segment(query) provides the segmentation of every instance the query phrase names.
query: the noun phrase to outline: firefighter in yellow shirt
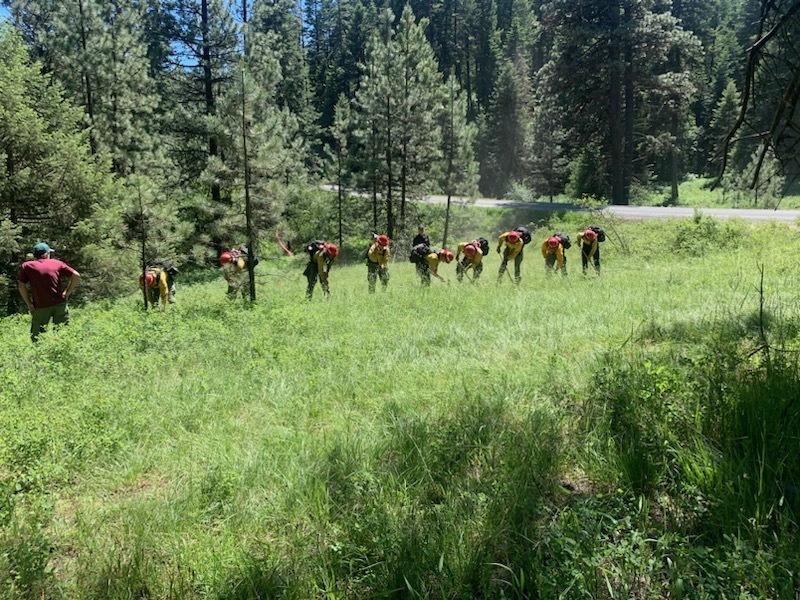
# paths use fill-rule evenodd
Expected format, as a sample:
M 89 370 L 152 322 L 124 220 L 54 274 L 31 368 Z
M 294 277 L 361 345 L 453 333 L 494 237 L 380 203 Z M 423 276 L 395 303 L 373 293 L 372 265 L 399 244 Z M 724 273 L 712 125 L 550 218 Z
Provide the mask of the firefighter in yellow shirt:
M 139 284 L 140 290 L 146 286 L 146 296 L 148 308 L 152 308 L 158 305 L 160 300 L 162 312 L 166 310 L 166 306 L 169 302 L 170 290 L 167 271 L 162 267 L 154 265 L 148 267 L 143 275 L 139 276 Z
M 560 270 L 565 277 L 567 275 L 565 261 L 564 248 L 559 237 L 553 236 L 543 242 L 541 250 L 543 258 L 545 259 L 546 272 L 549 276 L 555 268 L 556 271 Z
M 469 242 L 461 242 L 457 247 L 457 251 L 455 257 L 457 263 L 456 268 L 456 273 L 457 279 L 460 283 L 467 271 L 471 268 L 473 269 L 473 281 L 477 280 L 482 272 L 483 266 L 482 260 L 483 254 L 480 244 L 477 240 Z M 462 253 L 464 256 L 463 260 L 458 260 Z
M 318 279 L 322 287 L 324 299 L 328 299 L 330 295 L 328 275 L 338 255 L 338 246 L 319 241 L 313 243 L 306 248 L 309 254 L 309 262 L 304 272 L 307 278 L 308 284 L 306 295 L 309 301 L 312 299 L 313 291 Z
M 523 253 L 524 243 L 519 232 L 515 231 L 509 231 L 498 236 L 497 253 L 501 253 L 501 247 L 505 244 L 498 276 L 498 283 L 502 281 L 502 276 L 506 271 L 509 261 L 513 260 L 515 268 L 515 281 L 518 285 L 521 280 L 521 263 L 523 259 Z
M 587 229 L 577 235 L 577 242 L 581 251 L 582 269 L 585 276 L 588 269 L 589 263 L 593 261 L 593 265 L 596 273 L 600 275 L 600 259 L 598 234 L 593 229 Z
M 431 251 L 421 256 L 419 261 L 415 263 L 417 272 L 420 277 L 423 286 L 430 286 L 431 282 L 431 275 L 443 282 L 447 282 L 444 278 L 438 274 L 438 267 L 441 262 L 448 264 L 453 260 L 454 256 L 452 251 L 443 248 L 437 252 Z
M 378 278 L 380 278 L 384 291 L 387 289 L 389 279 L 388 264 L 390 256 L 390 240 L 385 234 L 376 236 L 367 253 L 368 280 L 369 292 L 373 294 L 376 290 L 376 283 Z
M 248 252 L 246 248 L 242 247 L 225 252 L 220 255 L 220 261 L 224 277 L 228 284 L 227 295 L 230 300 L 235 300 L 240 294 L 244 298 L 249 292 L 249 275 L 247 264 Z

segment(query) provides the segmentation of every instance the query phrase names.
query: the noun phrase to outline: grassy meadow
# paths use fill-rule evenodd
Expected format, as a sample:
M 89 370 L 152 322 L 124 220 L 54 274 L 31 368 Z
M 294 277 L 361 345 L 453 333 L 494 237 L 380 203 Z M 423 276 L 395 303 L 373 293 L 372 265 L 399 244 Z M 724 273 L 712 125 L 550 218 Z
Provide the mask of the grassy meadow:
M 569 277 L 546 277 L 538 246 L 555 229 L 575 233 L 588 224 L 582 216 L 565 215 L 537 231 L 525 252 L 522 285 L 497 284 L 498 255 L 492 252 L 479 282 L 457 284 L 454 264 L 441 267 L 449 283 L 422 289 L 404 250 L 397 248 L 388 291 L 369 295 L 364 264 L 344 261 L 330 273 L 332 298 L 305 301 L 304 257 L 263 259 L 257 268 L 257 305 L 227 301 L 223 278 L 210 273 L 184 276 L 167 314 L 142 312 L 140 296 L 73 307 L 73 324 L 30 344 L 27 315 L 0 320 L 0 596 L 8 598 L 164 599 L 569 598 L 791 598 L 800 587 L 800 466 L 798 354 L 800 343 L 800 234 L 795 226 L 706 219 L 632 223 L 606 222 L 602 277 L 582 276 L 577 246 L 568 251 Z M 483 233 L 465 214 L 455 221 L 463 239 Z M 499 226 L 509 214 L 483 210 L 476 219 Z

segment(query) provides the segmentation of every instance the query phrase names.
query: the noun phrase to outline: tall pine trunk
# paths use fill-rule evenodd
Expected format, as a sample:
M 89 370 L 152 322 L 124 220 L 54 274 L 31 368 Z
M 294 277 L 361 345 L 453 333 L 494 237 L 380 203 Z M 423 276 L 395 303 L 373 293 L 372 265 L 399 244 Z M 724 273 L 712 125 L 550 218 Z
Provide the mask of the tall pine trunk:
M 630 190 L 633 177 L 634 143 L 635 102 L 634 93 L 633 50 L 633 41 L 629 32 L 633 21 L 633 9 L 631 0 L 625 0 L 624 19 L 624 24 L 623 28 L 626 33 L 623 38 L 624 50 L 624 91 L 625 95 L 624 102 L 624 136 L 622 182 L 622 198 L 620 204 L 628 205 L 630 201 Z
M 93 95 L 91 80 L 84 64 L 82 68 L 83 69 L 82 78 L 84 82 L 86 101 L 86 108 L 89 119 L 89 123 L 93 127 L 95 123 L 95 115 Z M 78 7 L 80 18 L 80 32 L 81 46 L 83 53 L 83 58 L 82 63 L 84 63 L 88 45 L 85 24 L 84 5 L 83 0 L 78 0 Z M 91 153 L 95 155 L 98 151 L 95 132 L 91 130 L 89 138 Z
M 208 0 L 201 0 L 202 53 L 204 89 L 206 116 L 213 116 L 215 112 L 215 99 L 213 89 L 213 81 L 211 59 L 211 50 L 210 29 L 208 5 Z M 208 149 L 210 158 L 218 156 L 218 142 L 215 134 L 210 134 L 208 140 Z M 211 186 L 212 199 L 216 205 L 221 202 L 221 193 L 219 184 L 215 182 Z

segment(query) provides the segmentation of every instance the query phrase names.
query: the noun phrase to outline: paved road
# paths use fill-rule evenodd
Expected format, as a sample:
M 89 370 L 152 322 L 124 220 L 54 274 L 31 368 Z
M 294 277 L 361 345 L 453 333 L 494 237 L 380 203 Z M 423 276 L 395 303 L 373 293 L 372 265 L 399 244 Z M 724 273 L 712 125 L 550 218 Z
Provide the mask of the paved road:
M 696 209 L 706 215 L 721 219 L 738 218 L 750 221 L 766 221 L 774 219 L 779 221 L 796 222 L 800 219 L 800 210 L 735 209 L 721 208 L 707 208 L 697 209 L 685 207 L 653 207 L 631 206 L 610 206 L 600 209 L 605 213 L 614 215 L 624 219 L 636 220 L 641 219 L 693 217 Z M 583 211 L 582 207 L 571 204 L 512 201 L 482 198 L 474 201 L 474 205 L 483 207 L 520 208 L 530 210 L 555 211 Z M 437 203 L 446 203 L 446 196 L 430 196 L 427 201 Z M 466 199 L 458 198 L 453 198 L 453 202 L 460 204 L 466 204 L 470 202 Z

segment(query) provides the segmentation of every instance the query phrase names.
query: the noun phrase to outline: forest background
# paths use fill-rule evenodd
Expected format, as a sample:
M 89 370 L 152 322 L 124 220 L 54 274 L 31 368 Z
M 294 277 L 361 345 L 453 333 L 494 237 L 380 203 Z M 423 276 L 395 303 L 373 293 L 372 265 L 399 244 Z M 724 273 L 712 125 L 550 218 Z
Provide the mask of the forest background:
M 3 0 L 9 18 L 0 33 L 0 290 L 6 315 L 21 309 L 13 284 L 17 269 L 34 240 L 46 240 L 86 276 L 77 300 L 113 296 L 128 290 L 141 262 L 170 256 L 186 267 L 212 265 L 221 250 L 250 241 L 257 253 L 269 252 L 276 227 L 294 247 L 323 236 L 355 252 L 374 230 L 402 239 L 417 223 L 412 201 L 430 193 L 552 200 L 557 196 L 623 204 L 634 202 L 680 203 L 680 183 L 725 173 L 717 187 L 730 205 L 774 206 L 793 180 L 793 65 L 794 3 L 739 0 L 550 0 L 455 0 L 378 4 L 356 0 L 241 0 Z M 361 196 L 318 194 L 320 181 L 363 192 Z M 357 221 L 343 219 L 345 204 L 360 216 Z

